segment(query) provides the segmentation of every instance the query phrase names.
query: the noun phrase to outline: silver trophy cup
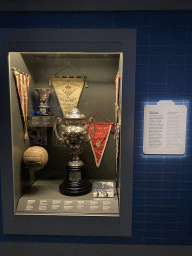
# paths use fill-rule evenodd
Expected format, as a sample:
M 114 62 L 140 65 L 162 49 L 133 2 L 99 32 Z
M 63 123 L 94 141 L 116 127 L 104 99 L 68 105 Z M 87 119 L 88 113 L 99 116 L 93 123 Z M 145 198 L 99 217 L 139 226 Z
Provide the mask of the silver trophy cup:
M 68 176 L 67 180 L 63 181 L 59 188 L 60 193 L 65 195 L 72 196 L 79 196 L 84 195 L 92 191 L 92 186 L 90 182 L 84 177 L 85 167 L 84 163 L 80 160 L 79 155 L 82 151 L 85 145 L 89 143 L 94 136 L 96 131 L 96 124 L 93 118 L 88 119 L 87 124 L 84 123 L 86 119 L 85 115 L 81 114 L 77 107 L 73 107 L 71 111 L 67 115 L 63 116 L 66 124 L 62 124 L 62 119 L 58 117 L 55 119 L 54 128 L 55 133 L 57 137 L 67 148 L 70 154 L 72 154 L 72 161 L 69 161 L 66 167 Z M 88 131 L 90 124 L 94 121 L 94 133 L 90 139 Z
M 37 88 L 35 89 L 39 95 L 40 101 L 40 105 L 38 107 L 38 114 L 41 115 L 49 115 L 50 110 L 50 106 L 48 105 L 48 101 L 50 93 L 54 90 L 53 89 L 47 88 Z

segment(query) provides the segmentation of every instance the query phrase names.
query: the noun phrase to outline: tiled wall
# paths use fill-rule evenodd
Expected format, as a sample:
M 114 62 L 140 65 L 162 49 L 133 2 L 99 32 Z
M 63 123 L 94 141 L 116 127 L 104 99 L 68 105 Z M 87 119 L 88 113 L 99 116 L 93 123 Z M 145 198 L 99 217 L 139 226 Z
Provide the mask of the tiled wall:
M 192 107 L 192 12 L 186 11 L 181 11 L 177 12 L 113 12 L 109 13 L 105 12 L 101 13 L 37 13 L 0 13 L 0 23 L 2 27 L 44 27 L 93 28 L 121 28 L 130 27 L 137 28 L 136 69 L 136 78 L 135 89 L 136 93 L 135 112 L 134 166 L 133 175 L 133 213 L 132 238 L 117 239 L 111 238 L 68 238 L 67 242 L 90 242 L 140 244 L 147 244 L 192 245 L 192 130 L 191 132 L 192 120 L 191 113 Z M 143 124 L 144 106 L 165 99 L 173 100 L 176 104 L 184 104 L 188 106 L 187 124 L 186 152 L 184 156 L 144 156 L 142 152 L 143 136 Z M 40 239 L 42 242 L 55 241 L 63 241 L 65 238 L 57 237 L 42 237 L 4 236 L 2 233 L 2 219 L 0 225 L 0 240 L 10 240 L 15 241 L 19 239 L 26 241 L 36 241 Z
M 137 238 L 139 243 L 143 238 L 143 243 L 158 244 L 191 244 L 192 240 L 192 151 L 191 115 L 192 71 L 192 62 L 191 54 L 192 40 L 192 27 L 189 22 L 191 15 L 188 13 L 167 14 L 158 13 L 150 15 L 150 24 L 142 27 L 138 27 L 136 74 L 135 132 L 134 150 L 133 195 L 133 237 Z M 143 126 L 144 106 L 147 104 L 155 104 L 160 100 L 172 100 L 177 104 L 184 104 L 188 107 L 187 120 L 186 152 L 184 156 L 169 156 L 165 155 L 147 156 L 142 155 L 143 135 Z

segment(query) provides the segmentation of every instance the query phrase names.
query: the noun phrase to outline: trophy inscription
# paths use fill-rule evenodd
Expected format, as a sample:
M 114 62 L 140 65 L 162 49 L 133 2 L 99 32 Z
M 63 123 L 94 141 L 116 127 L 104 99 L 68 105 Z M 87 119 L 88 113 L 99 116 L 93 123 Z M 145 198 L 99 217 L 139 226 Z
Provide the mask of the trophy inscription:
M 65 195 L 72 196 L 79 196 L 87 194 L 91 192 L 92 188 L 91 184 L 85 177 L 84 173 L 85 167 L 84 163 L 80 160 L 79 155 L 82 151 L 85 145 L 94 137 L 96 130 L 96 124 L 93 118 L 88 119 L 88 124 L 84 124 L 86 119 L 85 115 L 81 114 L 77 107 L 73 107 L 69 113 L 63 117 L 64 118 L 66 125 L 62 125 L 62 119 L 58 117 L 55 119 L 54 128 L 55 133 L 57 138 L 66 146 L 70 154 L 72 154 L 72 161 L 69 161 L 66 167 L 68 176 L 67 180 L 64 180 L 62 184 L 59 187 L 60 193 Z M 91 138 L 89 138 L 89 132 L 88 134 L 89 127 L 92 122 L 94 123 L 94 132 Z

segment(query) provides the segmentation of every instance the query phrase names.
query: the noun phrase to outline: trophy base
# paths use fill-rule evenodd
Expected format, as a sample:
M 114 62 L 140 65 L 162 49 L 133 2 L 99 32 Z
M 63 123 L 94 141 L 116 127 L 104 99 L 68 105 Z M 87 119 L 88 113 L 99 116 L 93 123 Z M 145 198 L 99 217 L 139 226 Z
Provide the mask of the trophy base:
M 64 195 L 71 196 L 80 196 L 85 195 L 91 192 L 92 190 L 92 184 L 87 180 L 72 181 L 68 180 L 64 180 L 62 184 L 59 187 L 59 192 Z
M 51 112 L 46 113 L 44 112 L 37 111 L 33 113 L 35 114 L 33 115 L 38 116 L 53 116 L 55 115 Z
M 67 165 L 68 176 L 68 180 L 64 180 L 62 184 L 59 187 L 59 192 L 64 195 L 71 196 L 80 196 L 85 195 L 91 192 L 92 190 L 92 184 L 86 179 L 82 178 L 83 171 L 84 169 L 84 165 L 82 166 L 71 166 Z
M 50 107 L 47 105 L 43 105 L 41 102 L 40 105 L 38 107 L 37 115 L 43 116 L 47 116 L 50 115 Z

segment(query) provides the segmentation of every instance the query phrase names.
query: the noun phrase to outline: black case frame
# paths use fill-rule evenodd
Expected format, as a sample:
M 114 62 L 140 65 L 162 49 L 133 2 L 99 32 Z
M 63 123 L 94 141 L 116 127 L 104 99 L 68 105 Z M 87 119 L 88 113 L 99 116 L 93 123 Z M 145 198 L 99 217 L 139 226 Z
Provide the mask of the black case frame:
M 136 41 L 136 29 L 1 29 L 2 41 L 1 76 L 2 87 L 1 96 L 1 111 L 2 109 L 1 122 L 2 126 L 1 133 L 1 168 L 2 178 L 1 182 L 2 186 L 3 224 L 4 234 L 52 235 L 106 236 L 131 236 L 132 216 L 133 151 L 134 125 L 134 115 L 135 93 L 134 87 L 135 83 Z M 18 216 L 14 214 L 13 171 L 12 169 L 13 163 L 11 140 L 11 129 L 9 100 L 8 61 L 8 52 L 42 52 L 123 52 L 123 70 L 122 93 L 122 118 L 121 141 L 121 180 L 120 217 L 88 216 L 54 216 L 24 215 Z

